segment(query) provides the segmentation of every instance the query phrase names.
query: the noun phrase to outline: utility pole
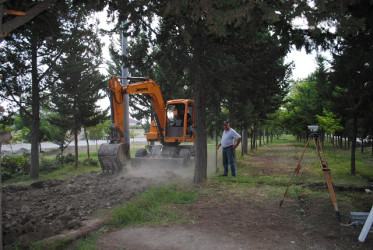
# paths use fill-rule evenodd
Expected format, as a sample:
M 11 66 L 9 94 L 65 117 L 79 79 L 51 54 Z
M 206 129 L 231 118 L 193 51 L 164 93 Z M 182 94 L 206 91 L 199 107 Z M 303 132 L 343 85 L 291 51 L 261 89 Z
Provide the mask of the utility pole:
M 125 148 L 128 149 L 126 153 L 127 153 L 127 159 L 130 159 L 130 140 L 129 119 L 129 95 L 124 95 L 124 132 L 124 139 L 123 143 L 125 144 Z M 126 30 L 126 22 L 122 21 L 121 27 L 122 27 L 121 31 L 122 49 L 122 55 L 124 58 L 127 54 L 126 50 L 127 46 L 127 38 L 125 34 Z M 128 69 L 123 61 L 122 66 L 122 85 L 127 85 L 128 83 L 128 79 L 127 81 L 128 75 Z

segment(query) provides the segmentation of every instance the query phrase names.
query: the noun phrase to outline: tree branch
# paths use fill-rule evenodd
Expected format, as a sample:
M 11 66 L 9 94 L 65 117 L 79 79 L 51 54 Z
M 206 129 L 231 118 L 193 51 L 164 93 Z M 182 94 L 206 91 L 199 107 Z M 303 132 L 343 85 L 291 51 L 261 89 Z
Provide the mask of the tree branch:
M 4 99 L 5 100 L 16 103 L 17 106 L 29 116 L 31 117 L 32 116 L 30 112 L 28 112 L 28 111 L 23 105 L 22 106 L 23 102 L 19 101 L 16 100 L 13 94 L 11 94 L 11 96 L 12 98 L 7 97 L 3 95 L 0 95 L 0 97 Z M 8 87 L 6 85 L 6 87 L 8 90 L 9 91 Z
M 39 83 L 52 69 L 52 67 L 48 67 L 48 69 L 44 71 L 44 73 L 40 75 L 40 76 L 37 80 Z M 63 53 L 62 49 L 56 56 L 53 60 L 53 61 L 51 62 L 56 63 L 56 61 L 60 58 Z
M 25 16 L 18 16 L 7 22 L 3 24 L 3 34 L 0 34 L 1 37 L 5 34 L 9 33 L 23 25 L 31 20 L 42 12 L 48 9 L 50 5 L 58 1 L 56 0 L 47 0 L 43 2 L 38 4 L 29 10 L 27 11 Z M 2 0 L 0 3 L 1 5 L 1 2 L 5 2 L 7 0 Z

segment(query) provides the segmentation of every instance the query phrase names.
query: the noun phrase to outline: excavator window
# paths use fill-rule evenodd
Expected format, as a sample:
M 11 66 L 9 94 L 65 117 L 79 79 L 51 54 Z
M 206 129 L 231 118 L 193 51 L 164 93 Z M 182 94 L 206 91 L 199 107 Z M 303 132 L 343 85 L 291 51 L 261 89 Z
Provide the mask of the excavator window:
M 183 127 L 185 110 L 185 105 L 183 104 L 169 104 L 167 108 L 167 118 L 168 126 L 175 127 Z
M 178 104 L 169 104 L 167 108 L 167 117 L 166 132 L 166 136 L 169 137 L 182 137 L 183 135 L 184 120 L 185 110 L 185 105 L 182 103 Z

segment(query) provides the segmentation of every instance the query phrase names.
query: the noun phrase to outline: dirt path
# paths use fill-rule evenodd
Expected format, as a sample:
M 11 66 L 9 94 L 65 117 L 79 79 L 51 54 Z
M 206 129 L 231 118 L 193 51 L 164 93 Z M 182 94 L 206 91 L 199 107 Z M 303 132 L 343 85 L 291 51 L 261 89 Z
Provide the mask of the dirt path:
M 128 227 L 110 232 L 96 241 L 98 249 L 349 249 L 353 248 L 364 249 L 373 249 L 373 237 L 371 233 L 363 245 L 357 241 L 361 228 L 341 227 L 335 217 L 327 195 L 313 196 L 302 193 L 297 198 L 287 199 L 281 209 L 277 208 L 285 188 L 281 185 L 268 187 L 259 183 L 243 187 L 239 177 L 215 182 L 207 182 L 204 187 L 208 192 L 197 201 L 187 206 L 183 205 L 176 208 L 190 219 L 184 223 L 173 224 L 165 227 L 154 227 L 148 226 Z M 97 229 L 105 218 L 98 216 L 100 210 L 107 210 L 128 200 L 151 185 L 181 178 L 181 173 L 168 170 L 159 171 L 139 170 L 116 177 L 103 176 L 99 173 L 89 173 L 66 180 L 53 180 L 36 182 L 29 186 L 8 186 L 3 188 L 3 219 L 4 245 L 36 241 L 52 237 L 54 239 L 65 237 L 75 239 L 88 234 Z M 263 148 L 255 154 L 251 154 L 248 161 L 250 168 L 239 169 L 240 176 L 270 177 L 283 174 L 290 175 L 298 159 L 297 155 L 289 157 L 287 152 L 295 150 L 290 144 Z M 341 212 L 348 216 L 351 208 L 350 201 L 340 201 Z M 303 173 L 307 174 L 306 168 Z

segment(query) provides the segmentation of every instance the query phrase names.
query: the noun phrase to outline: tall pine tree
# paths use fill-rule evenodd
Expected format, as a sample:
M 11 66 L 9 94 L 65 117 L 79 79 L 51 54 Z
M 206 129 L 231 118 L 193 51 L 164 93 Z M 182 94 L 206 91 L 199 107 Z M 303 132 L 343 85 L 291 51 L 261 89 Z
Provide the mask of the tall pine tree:
M 54 67 L 54 69 L 59 79 L 55 86 L 52 95 L 53 111 L 59 116 L 52 118 L 52 123 L 60 126 L 66 129 L 67 126 L 73 132 L 75 143 L 75 160 L 74 167 L 78 167 L 78 136 L 82 128 L 96 125 L 102 121 L 105 116 L 101 111 L 96 103 L 100 99 L 104 96 L 99 92 L 107 86 L 103 76 L 99 72 L 99 67 L 101 63 L 101 44 L 94 30 L 79 27 L 75 27 L 71 32 L 65 43 L 70 49 L 60 60 Z

